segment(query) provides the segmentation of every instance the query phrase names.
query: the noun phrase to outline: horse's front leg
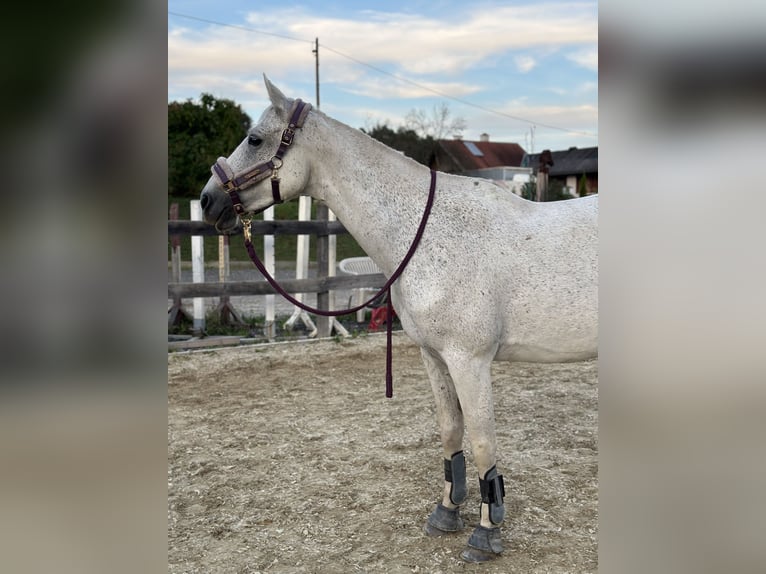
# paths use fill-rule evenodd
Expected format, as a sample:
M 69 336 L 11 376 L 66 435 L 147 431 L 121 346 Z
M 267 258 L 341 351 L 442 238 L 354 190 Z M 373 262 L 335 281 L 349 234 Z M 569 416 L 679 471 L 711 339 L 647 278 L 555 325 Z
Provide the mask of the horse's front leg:
M 492 359 L 469 354 L 456 353 L 443 356 L 447 363 L 462 410 L 474 457 L 474 461 L 479 472 L 479 483 L 482 502 L 480 508 L 480 523 L 473 532 L 461 556 L 466 562 L 481 562 L 493 559 L 503 552 L 500 527 L 505 515 L 503 499 L 505 493 L 502 475 L 498 471 L 496 464 L 496 438 L 494 420 L 494 411 L 490 372 Z
M 444 488 L 442 500 L 428 517 L 424 531 L 432 537 L 459 531 L 465 526 L 459 515 L 459 505 L 463 503 L 467 496 L 466 469 L 462 446 L 464 431 L 463 416 L 452 379 L 444 362 L 432 352 L 422 349 L 421 353 L 431 383 L 436 405 L 437 416 L 443 448 L 444 464 Z

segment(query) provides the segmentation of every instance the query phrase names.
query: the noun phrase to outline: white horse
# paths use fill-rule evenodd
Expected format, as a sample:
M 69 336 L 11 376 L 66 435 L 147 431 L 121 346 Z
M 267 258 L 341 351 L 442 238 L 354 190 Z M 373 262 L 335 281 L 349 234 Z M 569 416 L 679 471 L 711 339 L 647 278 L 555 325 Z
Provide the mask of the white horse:
M 436 172 L 435 202 L 421 242 L 408 266 L 391 289 L 393 303 L 405 331 L 420 347 L 435 399 L 443 449 L 445 477 L 442 500 L 427 519 L 425 529 L 431 536 L 462 530 L 459 508 L 467 497 L 466 470 L 463 448 L 464 429 L 468 431 L 481 492 L 480 520 L 462 554 L 463 560 L 477 562 L 494 558 L 503 551 L 500 528 L 504 515 L 502 474 L 498 473 L 490 366 L 492 361 L 562 362 L 587 360 L 597 356 L 598 196 L 545 203 L 529 202 L 483 179 Z M 239 225 L 232 199 L 240 213 L 259 212 L 281 199 L 288 200 L 304 194 L 325 202 L 387 277 L 391 275 L 407 252 L 421 220 L 430 185 L 429 169 L 366 135 L 286 96 L 264 76 L 271 103 L 244 140 L 227 159 L 220 158 L 200 196 L 205 220 L 226 233 Z M 266 178 L 278 168 L 277 193 Z

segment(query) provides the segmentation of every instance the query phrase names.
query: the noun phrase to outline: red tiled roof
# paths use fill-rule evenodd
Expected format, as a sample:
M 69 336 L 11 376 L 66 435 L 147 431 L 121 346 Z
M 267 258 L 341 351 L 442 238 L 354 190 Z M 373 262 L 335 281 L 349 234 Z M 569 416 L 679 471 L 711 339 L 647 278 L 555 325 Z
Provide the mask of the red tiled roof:
M 454 140 L 439 140 L 439 144 L 442 148 L 451 158 L 464 171 L 504 166 L 520 166 L 522 160 L 526 153 L 524 149 L 516 143 L 507 143 L 484 141 L 470 141 Z M 477 155 L 469 148 L 474 147 L 480 151 L 482 155 Z

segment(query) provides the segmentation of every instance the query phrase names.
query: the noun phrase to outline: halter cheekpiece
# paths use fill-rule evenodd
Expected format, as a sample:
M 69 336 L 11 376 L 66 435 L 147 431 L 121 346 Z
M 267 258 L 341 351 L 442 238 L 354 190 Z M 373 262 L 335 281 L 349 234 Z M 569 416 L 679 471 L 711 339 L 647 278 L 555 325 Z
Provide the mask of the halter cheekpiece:
M 271 185 L 273 200 L 273 205 L 283 203 L 279 187 L 280 183 L 277 171 L 283 166 L 283 157 L 292 143 L 295 135 L 295 130 L 303 127 L 305 120 L 312 106 L 297 98 L 292 105 L 288 127 L 282 133 L 278 149 L 274 156 L 268 161 L 248 167 L 236 174 L 224 157 L 219 157 L 211 169 L 212 173 L 218 178 L 231 200 L 235 212 L 241 217 L 246 213 L 238 194 L 239 191 L 252 186 L 271 176 Z

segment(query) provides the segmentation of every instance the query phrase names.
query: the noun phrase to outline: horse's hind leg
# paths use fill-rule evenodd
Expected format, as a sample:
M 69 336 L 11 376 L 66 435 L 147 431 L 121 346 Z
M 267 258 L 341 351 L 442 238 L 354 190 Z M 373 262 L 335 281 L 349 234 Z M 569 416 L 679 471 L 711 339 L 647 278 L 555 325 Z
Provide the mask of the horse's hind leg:
M 435 399 L 437 415 L 443 448 L 445 478 L 442 502 L 438 504 L 426 521 L 425 532 L 433 537 L 461 530 L 464 525 L 459 515 L 459 506 L 467 496 L 465 461 L 462 450 L 462 446 L 464 431 L 463 416 L 454 386 L 446 366 L 440 358 L 426 349 L 422 349 L 421 353 L 428 373 Z
M 473 532 L 461 557 L 468 562 L 480 562 L 490 560 L 498 556 L 503 551 L 500 527 L 505 514 L 503 502 L 504 490 L 503 479 L 496 468 L 496 438 L 494 422 L 494 411 L 490 372 L 491 359 L 467 354 L 444 355 L 454 383 L 454 387 L 460 402 L 474 457 L 474 461 L 479 472 L 479 482 L 482 502 L 480 508 L 480 523 Z

